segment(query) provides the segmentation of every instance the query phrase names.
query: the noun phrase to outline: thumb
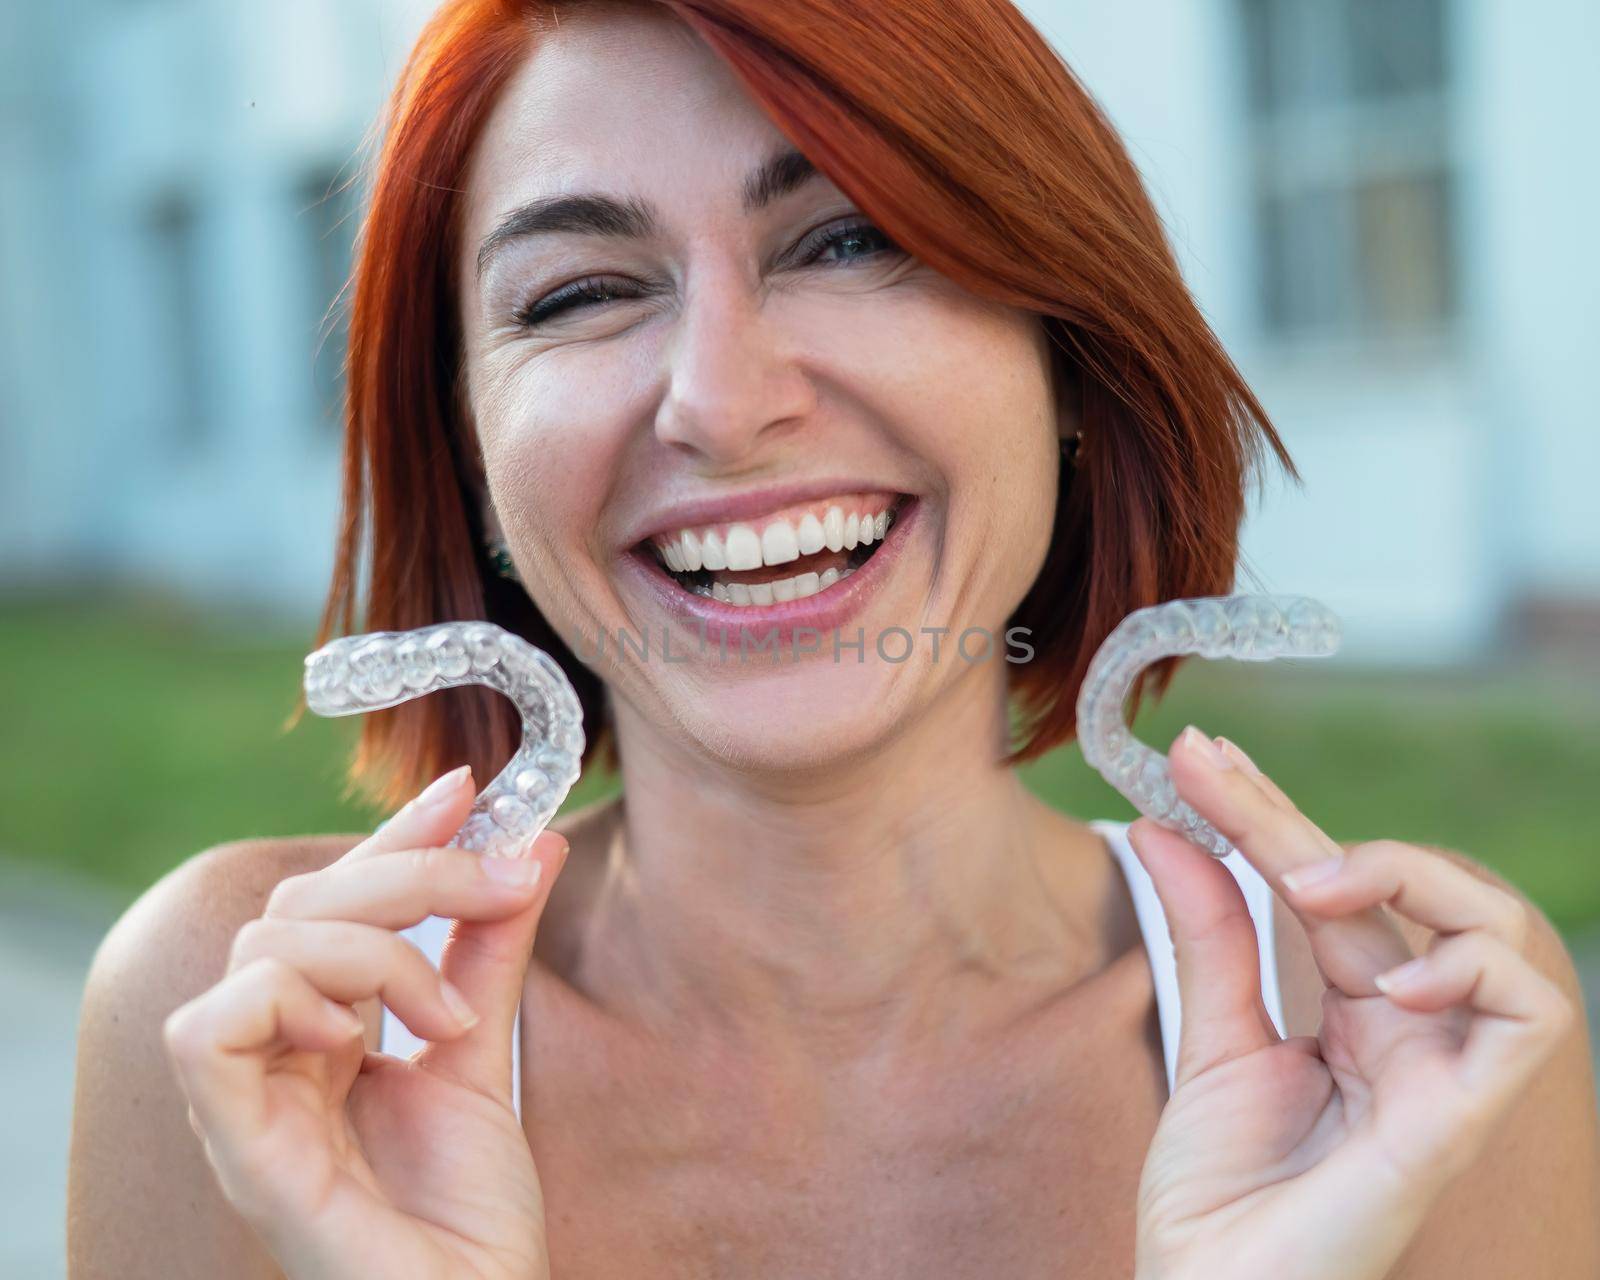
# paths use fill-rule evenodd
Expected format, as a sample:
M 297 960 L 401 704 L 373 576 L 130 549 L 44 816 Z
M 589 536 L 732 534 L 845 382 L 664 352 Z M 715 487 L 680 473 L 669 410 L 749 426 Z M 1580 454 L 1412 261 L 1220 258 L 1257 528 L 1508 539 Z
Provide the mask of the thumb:
M 455 921 L 442 954 L 440 974 L 461 993 L 479 1018 L 462 1037 L 431 1043 L 424 1052 L 426 1063 L 495 1098 L 512 1103 L 512 1037 L 537 928 L 555 882 L 571 848 L 564 836 L 547 830 L 516 858 L 493 860 L 537 877 L 538 891 L 527 907 L 513 916 L 489 921 Z
M 1182 1016 L 1173 1090 L 1208 1069 L 1277 1042 L 1279 1038 L 1263 1002 L 1260 983 L 1258 938 L 1245 896 L 1233 874 L 1220 860 L 1173 831 L 1144 816 L 1131 823 L 1126 836 L 1152 880 L 1164 912 L 1174 948 Z
M 443 846 L 454 836 L 471 811 L 475 798 L 471 765 L 463 765 L 440 776 L 378 827 L 372 834 L 349 850 L 340 861 L 356 861 L 381 853 L 389 853 L 418 848 Z

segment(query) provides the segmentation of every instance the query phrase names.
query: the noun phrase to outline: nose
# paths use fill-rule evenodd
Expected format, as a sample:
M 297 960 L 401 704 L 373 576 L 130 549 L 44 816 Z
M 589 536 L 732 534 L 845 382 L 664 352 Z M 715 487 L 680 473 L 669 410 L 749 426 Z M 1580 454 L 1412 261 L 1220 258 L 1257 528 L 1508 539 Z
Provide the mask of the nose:
M 729 269 L 691 289 L 665 353 L 668 387 L 656 416 L 655 431 L 660 442 L 721 466 L 744 462 L 775 436 L 793 430 L 812 412 L 816 398 L 810 380 L 794 355 L 792 337 L 770 313 L 763 313 L 763 292 Z

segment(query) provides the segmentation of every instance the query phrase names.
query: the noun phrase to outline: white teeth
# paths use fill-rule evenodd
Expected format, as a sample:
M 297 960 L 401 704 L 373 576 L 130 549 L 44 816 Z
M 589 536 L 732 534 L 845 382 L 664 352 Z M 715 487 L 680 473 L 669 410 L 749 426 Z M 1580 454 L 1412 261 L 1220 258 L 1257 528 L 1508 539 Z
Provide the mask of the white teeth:
M 713 531 L 708 531 L 701 541 L 702 567 L 706 570 L 726 570 L 728 566 L 725 551 L 720 537 Z
M 743 606 L 766 606 L 804 598 L 835 585 L 857 571 L 852 566 L 841 569 L 831 568 L 820 574 L 812 572 L 766 583 L 753 584 L 714 582 L 689 588 L 696 593 L 727 603 Z
M 839 507 L 833 505 L 826 513 L 822 523 L 825 545 L 831 551 L 838 551 L 844 548 L 844 539 L 845 523 L 843 513 Z
M 801 519 L 797 532 L 798 549 L 801 554 L 812 554 L 823 549 L 827 542 L 824 525 L 814 514 L 807 512 Z
M 749 523 L 732 524 L 723 536 L 709 529 L 702 535 L 687 527 L 654 543 L 661 562 L 673 573 L 743 571 L 792 562 L 802 556 L 828 551 L 848 551 L 882 541 L 894 519 L 890 509 L 874 513 L 845 512 L 835 504 L 819 519 L 813 512 L 805 512 L 797 523 L 781 518 L 770 521 L 759 535 Z
M 730 527 L 726 536 L 725 554 L 727 563 L 726 568 L 731 571 L 740 571 L 758 568 L 762 566 L 762 550 L 760 540 L 749 525 L 737 524 Z
M 800 557 L 801 549 L 795 528 L 785 520 L 775 520 L 763 531 L 760 541 L 760 550 L 763 563 L 769 566 L 790 562 Z

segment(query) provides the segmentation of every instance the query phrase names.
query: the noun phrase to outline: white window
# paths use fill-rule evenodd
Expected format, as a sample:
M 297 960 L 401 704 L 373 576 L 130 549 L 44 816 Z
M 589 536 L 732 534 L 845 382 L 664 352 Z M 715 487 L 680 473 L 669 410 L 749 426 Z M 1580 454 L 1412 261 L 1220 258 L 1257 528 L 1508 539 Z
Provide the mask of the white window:
M 1446 330 L 1456 311 L 1458 288 L 1455 204 L 1456 169 L 1450 140 L 1449 0 L 1240 0 L 1249 78 L 1260 311 L 1265 330 L 1287 339 L 1385 338 Z
M 172 445 L 179 453 L 200 447 L 209 432 L 210 404 L 201 275 L 196 209 L 186 194 L 166 193 L 149 206 L 144 222 L 151 263 L 150 318 L 158 345 L 155 365 L 149 372 L 155 382 L 160 414 Z

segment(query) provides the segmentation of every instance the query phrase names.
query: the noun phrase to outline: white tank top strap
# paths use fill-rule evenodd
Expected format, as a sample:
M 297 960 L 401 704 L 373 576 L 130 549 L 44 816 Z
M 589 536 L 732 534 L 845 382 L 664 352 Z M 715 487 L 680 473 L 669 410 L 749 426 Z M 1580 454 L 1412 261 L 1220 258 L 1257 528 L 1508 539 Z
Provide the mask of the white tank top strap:
M 1163 908 L 1151 878 L 1126 837 L 1129 823 L 1099 818 L 1087 824 L 1106 838 L 1127 880 L 1153 974 L 1155 996 L 1170 1093 L 1175 1085 L 1176 1060 L 1181 1030 L 1181 1015 L 1175 956 Z M 1280 1036 L 1285 1033 L 1273 936 L 1273 890 L 1263 876 L 1236 850 L 1221 860 L 1240 884 L 1256 929 L 1261 983 L 1265 1006 Z
M 435 968 L 439 966 L 452 922 L 446 918 L 431 915 L 417 924 L 401 931 L 401 935 L 418 948 Z M 388 1010 L 384 1008 L 381 1023 L 380 1052 L 407 1059 L 424 1047 L 425 1042 L 417 1037 Z M 521 1114 L 520 1061 L 520 1010 L 514 1024 L 512 1039 L 512 1098 L 517 1114 Z

